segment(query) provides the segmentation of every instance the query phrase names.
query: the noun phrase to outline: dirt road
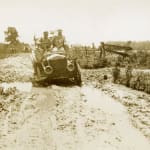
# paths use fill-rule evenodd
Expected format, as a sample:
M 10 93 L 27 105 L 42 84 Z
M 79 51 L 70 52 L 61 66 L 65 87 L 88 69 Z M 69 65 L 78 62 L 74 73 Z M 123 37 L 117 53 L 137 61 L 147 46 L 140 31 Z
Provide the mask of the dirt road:
M 90 149 L 99 150 L 101 149 L 106 150 L 142 150 L 140 149 L 148 150 L 150 147 L 150 143 L 138 130 L 134 128 L 129 120 L 127 111 L 121 104 L 115 101 L 101 91 L 91 86 L 87 86 L 77 87 L 76 86 L 70 87 L 65 87 L 61 86 L 53 85 L 47 88 L 32 88 L 30 83 L 24 84 L 24 89 L 19 89 L 18 85 L 17 89 L 22 90 L 29 96 L 22 103 L 19 110 L 15 113 L 10 114 L 11 117 L 7 116 L 7 120 L 2 120 L 0 128 L 4 130 L 1 133 L 0 144 L 0 148 L 5 150 L 27 150 L 25 149 L 34 150 L 56 150 L 92 150 Z M 16 122 L 14 127 L 12 119 L 14 118 Z
M 150 150 L 150 141 L 138 129 L 134 128 L 129 115 L 128 109 L 121 104 L 121 100 L 117 101 L 116 96 L 112 96 L 111 85 L 101 88 L 101 85 L 95 86 L 93 79 L 95 80 L 93 73 L 85 79 L 82 87 L 74 86 L 70 86 L 52 85 L 48 87 L 32 87 L 32 85 L 29 81 L 29 75 L 32 75 L 31 65 L 27 55 L 23 55 L 13 58 L 8 58 L 9 61 L 5 60 L 3 64 L 0 62 L 4 68 L 4 69 L 0 71 L 1 81 L 1 86 L 5 88 L 4 95 L 0 95 L 0 149 L 5 150 L 83 150 L 92 150 L 90 149 L 99 150 Z M 135 97 L 135 95 L 132 91 L 116 86 L 117 91 L 121 91 L 121 95 L 122 101 L 127 94 L 131 91 Z M 13 83 L 6 83 L 6 78 Z M 17 59 L 13 65 L 11 61 Z M 139 104 L 138 108 L 143 106 Z M 82 75 L 86 75 L 84 71 Z M 26 74 L 26 78 L 22 77 Z M 11 87 L 15 87 L 15 89 L 11 89 Z M 131 104 L 132 99 L 129 99 Z M 23 69 L 28 68 L 26 71 Z M 27 60 L 24 62 L 21 60 Z M 11 64 L 11 70 L 9 68 Z M 13 82 L 14 80 L 19 82 Z M 15 67 L 15 72 L 13 72 Z M 89 70 L 87 74 L 89 74 Z M 99 73 L 97 73 L 98 77 Z M 148 105 L 144 105 L 148 107 Z M 147 118 L 148 114 L 146 114 Z

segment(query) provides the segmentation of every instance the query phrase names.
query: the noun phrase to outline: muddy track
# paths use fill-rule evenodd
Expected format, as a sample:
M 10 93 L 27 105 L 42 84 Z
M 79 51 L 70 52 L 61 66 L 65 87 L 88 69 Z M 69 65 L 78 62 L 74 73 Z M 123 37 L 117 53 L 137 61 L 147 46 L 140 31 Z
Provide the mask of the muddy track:
M 98 81 L 90 70 L 82 71 L 84 82 L 81 87 L 75 86 L 51 85 L 48 87 L 32 87 L 31 82 L 23 82 L 28 80 L 32 74 L 30 61 L 26 61 L 25 66 L 24 64 L 21 70 L 20 63 L 23 59 L 28 60 L 28 55 L 19 55 L 17 58 L 18 63 L 12 65 L 11 69 L 8 67 L 15 58 L 9 58 L 2 63 L 5 69 L 3 73 L 9 79 L 8 81 L 20 81 L 22 82 L 10 83 L 5 83 L 7 78 L 3 78 L 3 87 L 6 87 L 5 95 L 0 95 L 0 104 L 6 109 L 0 109 L 0 149 L 5 150 L 27 150 L 25 149 L 34 150 L 92 150 L 90 149 L 99 150 L 101 149 L 106 150 L 142 150 L 140 149 L 149 150 L 150 148 L 150 141 L 144 137 L 141 132 L 133 127 L 128 113 L 125 107 L 116 100 L 116 98 L 111 95 L 110 87 L 101 88 L 103 75 L 104 73 L 100 76 L 98 71 L 94 70 L 95 75 L 99 78 L 99 84 L 94 84 Z M 16 71 L 16 74 L 10 75 L 15 67 Z M 8 90 L 8 87 L 15 87 L 15 89 Z M 30 69 L 27 73 L 24 69 L 26 68 Z M 22 78 L 26 73 L 26 79 Z M 105 73 L 110 71 L 106 69 Z
M 103 93 L 102 91 L 98 90 L 91 86 L 87 86 L 77 87 L 78 86 L 66 87 L 53 85 L 47 88 L 31 88 L 31 91 L 26 93 L 29 97 L 23 101 L 19 110 L 10 114 L 10 118 L 7 114 L 7 124 L 5 121 L 3 128 L 7 129 L 6 128 L 6 124 L 8 125 L 7 130 L 3 131 L 1 137 L 0 142 L 1 149 L 23 150 L 27 149 L 36 150 L 47 150 L 51 149 L 66 150 L 87 150 L 96 149 L 94 150 L 105 149 L 125 150 L 128 149 L 139 150 L 143 149 L 145 150 L 150 148 L 149 142 L 145 138 L 138 130 L 134 129 L 128 117 L 126 110 L 122 105 L 115 101 L 111 98 Z M 14 126 L 12 118 L 14 118 L 16 122 Z M 132 142 L 136 139 L 139 143 Z M 18 114 L 21 116 L 17 119 Z

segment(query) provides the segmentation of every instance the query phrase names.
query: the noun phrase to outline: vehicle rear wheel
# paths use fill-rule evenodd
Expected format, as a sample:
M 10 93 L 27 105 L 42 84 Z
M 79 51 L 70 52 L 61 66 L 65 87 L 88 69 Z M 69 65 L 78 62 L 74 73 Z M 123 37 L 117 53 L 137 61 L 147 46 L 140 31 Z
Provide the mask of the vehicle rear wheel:
M 81 75 L 78 71 L 78 74 L 76 76 L 75 81 L 77 85 L 81 86 L 82 81 L 81 80 Z
M 82 82 L 81 76 L 81 72 L 80 72 L 78 64 L 76 64 L 76 70 L 74 79 L 76 84 L 77 85 L 81 86 Z

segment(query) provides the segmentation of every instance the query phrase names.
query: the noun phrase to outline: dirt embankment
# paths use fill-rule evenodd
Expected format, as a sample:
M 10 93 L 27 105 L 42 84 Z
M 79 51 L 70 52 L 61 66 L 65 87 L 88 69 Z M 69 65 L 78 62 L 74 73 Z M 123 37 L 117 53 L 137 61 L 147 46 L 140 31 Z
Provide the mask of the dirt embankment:
M 30 56 L 29 54 L 17 54 L 19 55 L 9 57 L 4 59 L 0 59 L 0 63 L 1 67 L 0 72 L 0 82 L 14 82 L 18 81 L 22 82 L 26 82 L 30 81 L 30 79 L 32 76 L 33 72 L 32 65 L 31 61 Z
M 137 130 L 133 128 L 129 121 L 128 117 L 132 119 L 133 124 L 142 131 L 143 134 L 149 138 L 150 132 L 150 127 L 149 120 L 150 116 L 149 107 L 149 95 L 129 89 L 119 85 L 115 85 L 111 83 L 111 69 L 82 70 L 83 87 L 71 86 L 66 87 L 62 86 L 52 85 L 46 88 L 33 88 L 31 83 L 29 82 L 32 75 L 32 65 L 28 54 L 23 54 L 15 57 L 11 57 L 0 61 L 2 68 L 0 71 L 1 86 L 3 87 L 0 97 L 0 149 L 6 150 L 11 148 L 13 150 L 19 149 L 23 150 L 28 149 L 35 150 L 33 149 L 39 150 L 43 149 L 48 150 L 50 149 L 55 150 L 75 150 L 79 149 L 82 150 L 101 149 L 108 150 L 112 149 L 117 150 L 128 149 L 139 150 L 143 149 L 145 150 L 150 148 L 149 143 Z M 129 116 L 123 106 L 116 101 L 119 101 L 126 106 L 130 115 Z M 105 74 L 108 76 L 108 80 L 103 80 Z M 15 81 L 15 83 L 5 83 L 8 82 L 12 82 Z

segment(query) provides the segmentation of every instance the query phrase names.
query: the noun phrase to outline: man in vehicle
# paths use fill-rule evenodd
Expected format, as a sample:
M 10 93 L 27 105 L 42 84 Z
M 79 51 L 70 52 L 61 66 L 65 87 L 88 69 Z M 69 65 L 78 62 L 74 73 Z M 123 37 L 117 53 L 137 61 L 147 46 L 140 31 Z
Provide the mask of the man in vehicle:
M 40 40 L 41 47 L 44 51 L 48 51 L 51 47 L 51 41 L 48 36 L 48 32 L 46 30 L 44 33 L 43 31 L 43 36 Z
M 54 35 L 53 42 L 53 47 L 59 49 L 57 50 L 61 50 L 64 49 L 65 51 L 65 44 L 66 40 L 65 42 L 65 37 L 63 36 L 61 28 L 60 30 L 59 28 L 58 33 L 55 37 Z

